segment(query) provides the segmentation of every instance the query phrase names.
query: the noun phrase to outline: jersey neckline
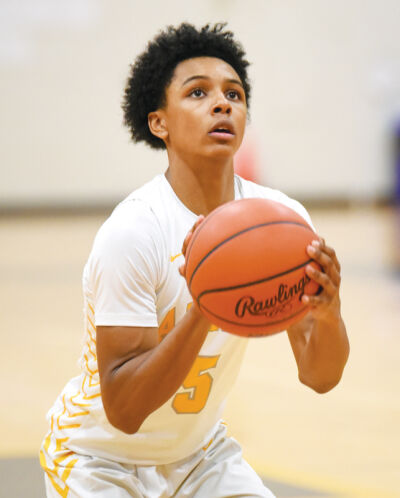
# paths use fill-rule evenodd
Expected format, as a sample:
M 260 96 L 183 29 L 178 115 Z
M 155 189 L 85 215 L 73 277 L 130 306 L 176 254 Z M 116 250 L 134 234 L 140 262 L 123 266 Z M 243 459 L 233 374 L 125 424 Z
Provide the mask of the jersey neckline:
M 172 196 L 174 197 L 176 201 L 189 215 L 195 219 L 197 219 L 199 215 L 196 214 L 187 207 L 181 200 L 177 195 L 171 185 L 168 181 L 164 173 L 160 174 L 161 180 L 165 184 L 170 191 Z M 234 174 L 234 200 L 238 200 L 243 198 L 243 187 L 241 179 L 238 175 Z

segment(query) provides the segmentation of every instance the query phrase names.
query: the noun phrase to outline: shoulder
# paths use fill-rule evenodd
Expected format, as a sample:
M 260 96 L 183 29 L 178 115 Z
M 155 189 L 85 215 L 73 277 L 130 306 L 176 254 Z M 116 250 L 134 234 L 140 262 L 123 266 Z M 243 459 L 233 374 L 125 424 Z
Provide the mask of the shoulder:
M 109 217 L 100 228 L 96 236 L 95 243 L 104 242 L 111 239 L 115 241 L 128 241 L 131 239 L 141 239 L 145 237 L 157 235 L 157 225 L 154 214 L 148 204 L 141 200 L 137 199 L 132 199 L 124 201 L 117 206 Z
M 153 205 L 158 200 L 158 183 L 156 178 L 133 192 L 117 205 L 109 217 L 100 228 L 95 238 L 93 249 L 98 250 L 119 248 L 119 251 L 128 249 L 133 250 L 160 244 L 162 236 L 157 215 Z
M 310 226 L 314 228 L 309 214 L 304 206 L 298 201 L 288 196 L 284 193 L 276 189 L 260 185 L 237 176 L 236 177 L 240 183 L 243 195 L 244 198 L 253 197 L 259 197 L 279 202 L 292 209 L 305 219 Z

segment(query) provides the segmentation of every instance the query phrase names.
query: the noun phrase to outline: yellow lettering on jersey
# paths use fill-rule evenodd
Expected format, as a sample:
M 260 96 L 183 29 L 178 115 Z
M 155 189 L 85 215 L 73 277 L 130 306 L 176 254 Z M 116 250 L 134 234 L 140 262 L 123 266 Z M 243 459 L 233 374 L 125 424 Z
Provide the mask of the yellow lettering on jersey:
M 216 356 L 198 356 L 194 362 L 189 372 L 182 385 L 189 392 L 177 393 L 173 399 L 172 406 L 177 413 L 199 413 L 204 407 L 207 401 L 212 386 L 213 378 L 206 370 L 216 367 L 220 354 Z M 171 308 L 164 317 L 158 329 L 159 341 L 160 343 L 164 338 L 175 326 L 176 314 L 176 308 Z M 209 332 L 220 330 L 216 325 L 210 325 Z M 193 303 L 191 302 L 187 304 L 186 312 L 190 309 Z
M 172 405 L 175 411 L 179 414 L 199 413 L 204 407 L 208 399 L 211 390 L 213 379 L 211 375 L 206 371 L 216 367 L 220 355 L 214 356 L 198 356 L 194 362 L 190 370 L 183 383 L 183 388 L 188 392 L 178 393 L 176 394 L 173 400 Z
M 163 320 L 158 330 L 159 341 L 160 343 L 168 333 L 172 330 L 175 325 L 175 308 L 173 308 L 168 311 Z

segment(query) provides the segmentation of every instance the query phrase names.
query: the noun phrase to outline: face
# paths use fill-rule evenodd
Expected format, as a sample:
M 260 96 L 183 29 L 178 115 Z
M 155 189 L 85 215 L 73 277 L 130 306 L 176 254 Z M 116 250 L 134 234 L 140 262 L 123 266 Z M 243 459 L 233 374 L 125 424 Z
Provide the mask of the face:
M 237 73 L 229 64 L 220 59 L 209 57 L 199 57 L 182 61 L 176 68 L 171 82 L 166 90 L 166 104 L 164 108 L 152 114 L 157 114 L 153 124 L 161 126 L 161 135 L 157 135 L 165 141 L 168 151 L 173 151 L 185 159 L 192 157 L 232 157 L 239 147 L 243 137 L 247 114 L 247 107 L 244 89 Z M 151 115 L 148 121 L 151 127 Z

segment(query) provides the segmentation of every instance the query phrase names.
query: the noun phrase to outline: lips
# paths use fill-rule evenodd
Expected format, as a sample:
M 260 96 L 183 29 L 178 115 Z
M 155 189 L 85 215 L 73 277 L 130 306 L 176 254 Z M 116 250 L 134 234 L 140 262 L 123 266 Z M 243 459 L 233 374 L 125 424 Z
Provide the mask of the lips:
M 234 128 L 231 122 L 227 120 L 223 120 L 216 123 L 213 127 L 209 132 L 210 135 L 219 136 L 232 136 L 236 133 L 234 133 Z

